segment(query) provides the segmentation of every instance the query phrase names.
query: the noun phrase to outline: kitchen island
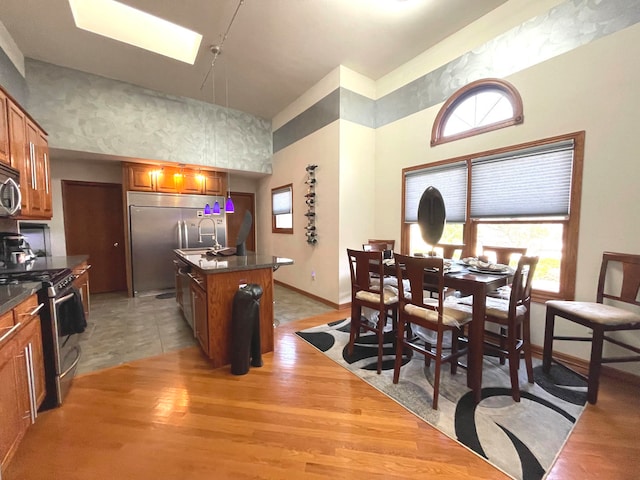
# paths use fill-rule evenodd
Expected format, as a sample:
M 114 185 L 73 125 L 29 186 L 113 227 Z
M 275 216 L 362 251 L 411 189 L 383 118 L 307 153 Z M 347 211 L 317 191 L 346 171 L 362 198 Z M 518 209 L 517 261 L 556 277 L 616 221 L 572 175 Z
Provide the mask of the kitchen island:
M 258 284 L 262 289 L 262 295 L 260 299 L 260 331 L 261 353 L 272 352 L 274 347 L 273 326 L 274 317 L 273 298 L 273 271 L 283 265 L 293 265 L 293 260 L 286 258 L 247 252 L 247 256 L 215 256 L 208 254 L 210 249 L 179 249 L 174 251 L 177 258 L 176 287 L 178 302 L 187 307 L 184 311 L 204 352 L 208 357 L 215 368 L 230 364 L 233 300 L 235 294 L 240 287 L 247 284 Z M 189 298 L 185 298 L 185 293 L 181 293 L 179 274 L 190 277 Z

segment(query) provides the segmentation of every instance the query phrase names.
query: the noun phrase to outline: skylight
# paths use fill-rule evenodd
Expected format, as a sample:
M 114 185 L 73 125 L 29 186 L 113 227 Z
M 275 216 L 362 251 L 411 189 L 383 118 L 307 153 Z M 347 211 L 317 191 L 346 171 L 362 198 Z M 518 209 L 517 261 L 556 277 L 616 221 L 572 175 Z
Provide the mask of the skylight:
M 188 29 L 147 13 L 113 0 L 69 0 L 76 26 L 82 29 L 193 65 L 202 39 L 202 35 Z

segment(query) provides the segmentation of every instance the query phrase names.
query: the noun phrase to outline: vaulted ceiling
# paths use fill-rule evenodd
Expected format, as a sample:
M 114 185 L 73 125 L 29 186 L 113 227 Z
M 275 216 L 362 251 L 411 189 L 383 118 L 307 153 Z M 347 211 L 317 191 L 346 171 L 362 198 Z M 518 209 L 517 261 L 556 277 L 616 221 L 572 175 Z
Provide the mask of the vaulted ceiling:
M 220 43 L 241 0 L 123 0 L 129 5 L 201 33 L 203 40 L 194 65 L 190 65 L 76 28 L 68 0 L 1 0 L 0 19 L 25 57 L 31 58 L 123 81 L 170 94 L 208 101 L 220 104 L 265 118 L 270 119 L 340 64 L 374 80 L 379 79 L 425 50 L 502 4 L 507 0 L 245 0 L 239 9 L 224 44 L 222 55 L 216 60 L 212 75 L 203 83 L 213 59 L 209 46 Z M 215 77 L 215 91 L 211 81 Z

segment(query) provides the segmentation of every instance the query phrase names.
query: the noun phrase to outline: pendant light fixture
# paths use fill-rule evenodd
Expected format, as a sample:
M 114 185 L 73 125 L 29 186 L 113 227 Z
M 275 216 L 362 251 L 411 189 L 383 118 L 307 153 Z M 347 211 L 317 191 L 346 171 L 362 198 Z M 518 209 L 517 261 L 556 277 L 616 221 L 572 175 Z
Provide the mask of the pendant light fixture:
M 211 73 L 213 88 L 213 102 L 215 105 L 215 86 L 214 69 L 215 63 L 218 57 L 222 52 L 222 48 L 240 8 L 245 0 L 239 0 L 237 7 L 225 32 L 219 45 L 211 45 L 210 50 L 214 57 L 201 85 L 200 90 L 204 86 L 208 77 Z M 225 119 L 227 132 L 227 167 L 230 167 L 229 154 L 229 145 L 228 118 L 228 85 L 226 65 L 225 59 L 225 77 L 226 115 Z M 227 199 L 225 205 L 225 213 L 235 213 L 234 205 L 230 195 L 230 175 L 227 171 L 228 177 Z M 212 211 L 213 215 L 219 215 L 221 211 L 219 202 L 216 199 Z M 214 143 L 216 130 L 214 124 Z M 207 210 L 208 204 L 205 207 L 205 215 Z M 216 154 L 214 144 L 214 156 Z
M 225 211 L 227 214 L 231 214 L 235 212 L 235 207 L 230 195 L 230 173 L 229 166 L 230 168 L 229 146 L 231 135 L 230 137 L 229 130 L 229 112 L 228 89 L 228 80 L 227 63 L 228 59 L 225 57 L 225 104 L 226 110 L 225 114 L 226 132 L 227 166 L 227 197 L 225 205 Z

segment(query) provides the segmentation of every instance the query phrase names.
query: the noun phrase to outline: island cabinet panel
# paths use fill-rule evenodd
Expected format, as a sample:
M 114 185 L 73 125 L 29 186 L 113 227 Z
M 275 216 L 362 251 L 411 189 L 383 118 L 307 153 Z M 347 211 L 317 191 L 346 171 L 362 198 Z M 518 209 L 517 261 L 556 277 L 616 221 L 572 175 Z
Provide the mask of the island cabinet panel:
M 231 351 L 233 299 L 241 284 L 259 284 L 263 291 L 260 301 L 260 327 L 261 353 L 272 352 L 274 347 L 273 322 L 273 273 L 271 268 L 227 272 L 207 275 L 207 304 L 209 324 L 209 351 L 208 355 L 215 368 L 230 364 L 231 360 Z
M 16 381 L 17 375 L 17 365 L 16 360 L 17 352 L 15 342 L 10 341 L 0 343 L 0 385 L 3 385 L 0 389 L 0 424 L 1 428 L 0 441 L 0 470 L 7 464 L 24 433 L 23 421 L 19 405 L 20 405 L 19 394 Z M 1 330 L 0 335 L 6 332 Z

